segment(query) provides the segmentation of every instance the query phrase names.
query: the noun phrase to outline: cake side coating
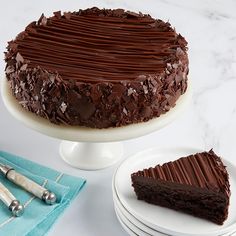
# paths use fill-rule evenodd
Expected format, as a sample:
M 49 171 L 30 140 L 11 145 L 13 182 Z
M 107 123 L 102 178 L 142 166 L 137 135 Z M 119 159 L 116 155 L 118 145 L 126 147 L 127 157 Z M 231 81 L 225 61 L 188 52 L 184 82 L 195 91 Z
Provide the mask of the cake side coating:
M 111 10 L 92 8 L 72 13 L 64 13 L 56 12 L 53 17 L 47 18 L 42 15 L 38 22 L 33 22 L 26 27 L 25 31 L 19 34 L 14 41 L 9 42 L 8 51 L 5 56 L 6 64 L 6 76 L 9 82 L 13 94 L 23 107 L 57 124 L 78 125 L 99 128 L 115 127 L 145 121 L 169 111 L 175 104 L 180 95 L 186 91 L 188 69 L 187 44 L 184 38 L 173 30 L 168 23 L 154 19 L 147 15 L 126 12 L 121 9 Z
M 220 158 L 211 150 L 208 152 L 199 153 L 182 158 L 175 161 L 166 163 L 155 167 L 136 172 L 131 175 L 132 183 L 136 194 L 139 200 L 145 200 L 146 202 L 170 208 L 175 210 L 184 212 L 199 217 L 207 219 L 221 226 L 228 216 L 228 212 L 230 193 L 230 187 L 228 173 Z

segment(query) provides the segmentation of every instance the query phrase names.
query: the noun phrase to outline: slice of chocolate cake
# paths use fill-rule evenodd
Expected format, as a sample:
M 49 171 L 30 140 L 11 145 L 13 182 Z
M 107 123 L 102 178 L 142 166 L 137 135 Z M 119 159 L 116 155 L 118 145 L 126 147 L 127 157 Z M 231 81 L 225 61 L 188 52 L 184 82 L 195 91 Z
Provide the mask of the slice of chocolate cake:
M 175 161 L 166 163 L 162 165 L 157 165 L 156 167 L 142 170 L 132 174 L 131 177 L 133 186 L 138 199 L 154 204 L 180 211 L 209 220 L 217 224 L 222 225 L 227 218 L 228 214 L 230 191 L 229 177 L 225 167 L 220 158 L 211 150 L 208 152 L 203 152 L 181 158 Z

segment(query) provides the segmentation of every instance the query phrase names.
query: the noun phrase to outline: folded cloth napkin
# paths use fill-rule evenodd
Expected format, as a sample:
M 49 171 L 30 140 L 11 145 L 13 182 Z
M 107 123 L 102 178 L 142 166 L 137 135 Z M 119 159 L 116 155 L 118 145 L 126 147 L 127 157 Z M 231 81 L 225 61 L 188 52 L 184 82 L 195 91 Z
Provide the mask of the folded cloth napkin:
M 0 200 L 0 235 L 8 236 L 41 236 L 46 235 L 58 218 L 69 205 L 72 200 L 76 197 L 86 182 L 84 179 L 67 175 L 25 159 L 0 150 L 0 163 L 2 163 L 10 166 L 20 173 L 28 177 L 34 181 L 55 193 L 57 197 L 57 203 L 53 205 L 47 205 L 39 199 L 28 193 L 9 181 L 2 175 L 0 177 L 0 182 L 2 182 L 25 207 L 24 214 L 20 217 L 13 217 L 5 205 Z

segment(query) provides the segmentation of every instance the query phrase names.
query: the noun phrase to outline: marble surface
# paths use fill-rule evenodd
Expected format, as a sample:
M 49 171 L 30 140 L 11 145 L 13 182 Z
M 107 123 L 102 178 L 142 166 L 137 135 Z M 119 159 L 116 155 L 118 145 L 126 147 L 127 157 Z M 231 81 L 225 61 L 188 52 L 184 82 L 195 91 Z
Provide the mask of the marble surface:
M 48 0 L 34 1 L 26 0 L 22 1 L 10 0 L 6 1 L 0 0 L 0 4 L 2 11 L 0 17 L 0 52 L 5 51 L 6 42 L 15 37 L 29 22 L 38 18 L 44 12 L 48 17 L 54 10 L 75 10 L 95 6 L 110 8 L 123 8 L 150 14 L 154 17 L 168 21 L 189 41 L 190 77 L 193 89 L 193 99 L 192 103 L 186 112 L 174 122 L 164 129 L 146 136 L 124 142 L 125 146 L 125 158 L 132 153 L 154 146 L 192 146 L 207 149 L 212 148 L 226 159 L 235 162 L 236 144 L 236 55 L 236 0 L 217 0 L 213 1 L 209 0 L 202 1 L 192 0 L 188 1 L 184 0 L 148 0 L 144 1 L 126 0 L 82 0 L 78 1 L 68 0 Z M 74 169 L 64 163 L 60 158 L 58 152 L 59 140 L 45 136 L 29 129 L 16 120 L 8 113 L 0 99 L 0 149 L 24 156 L 35 161 L 74 175 L 85 177 L 88 181 L 87 186 L 55 226 L 49 235 L 56 235 L 61 236 L 65 235 L 102 236 L 111 235 L 115 236 L 126 235 L 115 216 L 112 202 L 111 187 L 112 175 L 118 164 L 108 169 L 90 172 Z M 4 63 L 3 58 L 0 62 L 0 69 L 4 77 Z

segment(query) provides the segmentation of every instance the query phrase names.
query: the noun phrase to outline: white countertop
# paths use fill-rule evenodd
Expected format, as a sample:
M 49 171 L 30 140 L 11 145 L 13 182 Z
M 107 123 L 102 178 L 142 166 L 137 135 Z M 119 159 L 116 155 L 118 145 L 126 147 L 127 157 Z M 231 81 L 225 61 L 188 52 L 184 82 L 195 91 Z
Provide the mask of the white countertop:
M 150 14 L 154 17 L 168 21 L 189 41 L 190 77 L 193 89 L 193 102 L 185 113 L 170 125 L 161 130 L 137 139 L 130 140 L 125 142 L 125 158 L 132 153 L 154 146 L 192 146 L 205 149 L 214 148 L 215 152 L 225 158 L 235 162 L 236 147 L 235 143 L 236 137 L 236 11 L 236 2 L 232 0 L 225 1 L 221 0 L 213 1 L 209 0 L 201 1 L 193 0 L 189 1 L 179 0 L 148 0 L 144 1 L 126 0 L 86 0 L 75 1 L 69 0 L 50 0 L 32 1 L 0 0 L 1 13 L 0 18 L 0 52 L 5 51 L 6 42 L 14 38 L 29 22 L 38 19 L 42 12 L 49 16 L 54 11 L 60 10 L 65 11 L 71 11 L 94 6 L 109 8 L 123 8 Z M 70 235 L 97 236 L 114 236 L 127 235 L 116 218 L 113 208 L 111 190 L 111 181 L 113 173 L 118 164 L 108 169 L 96 171 L 83 171 L 70 167 L 62 161 L 58 153 L 58 149 L 60 141 L 46 136 L 29 129 L 13 118 L 7 111 L 0 99 L 0 149 L 20 155 L 37 162 L 70 174 L 87 178 L 87 185 L 63 216 L 59 220 L 49 235 L 55 235 L 59 236 Z M 0 60 L 0 69 L 4 77 L 4 61 Z

